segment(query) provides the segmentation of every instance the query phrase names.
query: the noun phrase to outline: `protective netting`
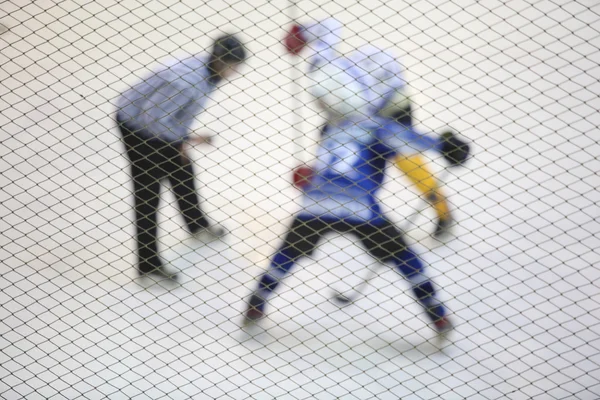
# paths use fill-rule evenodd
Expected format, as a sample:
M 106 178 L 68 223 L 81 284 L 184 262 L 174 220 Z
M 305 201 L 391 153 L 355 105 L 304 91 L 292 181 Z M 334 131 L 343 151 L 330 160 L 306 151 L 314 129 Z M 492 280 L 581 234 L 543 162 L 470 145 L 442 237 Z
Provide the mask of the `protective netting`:
M 491 1 L 300 1 L 296 2 L 167 0 L 138 1 L 14 0 L 0 2 L 0 397 L 4 399 L 249 399 L 596 399 L 600 397 L 600 207 L 600 132 L 600 5 L 592 0 Z M 368 43 L 398 55 L 409 90 L 415 130 L 434 136 L 450 127 L 471 145 L 472 157 L 461 167 L 451 167 L 439 152 L 423 152 L 424 167 L 433 173 L 455 223 L 441 239 L 433 237 L 441 206 L 391 160 L 378 199 L 388 220 L 405 231 L 404 239 L 422 259 L 455 328 L 441 341 L 412 293 L 409 280 L 373 258 L 353 236 L 328 233 L 312 255 L 302 258 L 269 299 L 267 317 L 254 326 L 242 327 L 250 296 L 281 245 L 306 195 L 292 185 L 292 171 L 301 164 L 312 165 L 320 144 L 326 114 L 311 93 L 308 54 L 289 55 L 282 42 L 291 26 L 334 16 L 344 27 L 337 54 L 346 55 Z M 176 279 L 137 273 L 132 172 L 115 116 L 120 94 L 171 58 L 208 52 L 214 39 L 225 32 L 238 34 L 250 57 L 237 73 L 217 87 L 196 119 L 194 130 L 217 133 L 212 145 L 198 145 L 189 151 L 203 211 L 229 233 L 211 242 L 190 237 L 179 211 L 173 186 L 164 184 L 158 214 L 158 245 L 164 265 L 177 273 Z M 354 301 L 344 307 L 333 300 L 337 291 Z

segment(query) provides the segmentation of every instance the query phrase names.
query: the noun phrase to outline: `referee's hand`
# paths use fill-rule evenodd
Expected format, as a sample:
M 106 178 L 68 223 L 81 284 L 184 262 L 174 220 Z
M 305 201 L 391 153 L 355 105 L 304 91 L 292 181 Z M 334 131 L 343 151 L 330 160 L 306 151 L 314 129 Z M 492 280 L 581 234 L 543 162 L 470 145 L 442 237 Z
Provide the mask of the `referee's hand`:
M 189 138 L 181 145 L 180 152 L 181 160 L 182 164 L 189 164 L 191 161 L 188 154 L 190 148 L 192 148 L 196 145 L 205 143 L 208 144 L 212 144 L 213 141 L 212 136 L 206 135 L 196 135 L 198 136 L 193 136 Z
M 208 144 L 212 144 L 213 140 L 213 136 L 211 135 L 196 135 L 189 137 L 187 142 L 192 146 L 205 143 Z
M 191 145 L 187 142 L 183 142 L 183 143 L 180 148 L 180 156 L 182 165 L 185 165 L 190 163 L 191 161 L 188 155 L 188 149 Z

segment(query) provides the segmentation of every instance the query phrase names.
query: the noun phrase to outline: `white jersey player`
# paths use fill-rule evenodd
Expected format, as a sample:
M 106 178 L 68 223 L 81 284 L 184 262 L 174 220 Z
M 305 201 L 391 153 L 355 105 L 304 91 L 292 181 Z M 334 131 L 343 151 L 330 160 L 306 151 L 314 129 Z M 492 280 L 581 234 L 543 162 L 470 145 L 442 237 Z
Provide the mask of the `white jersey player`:
M 376 119 L 380 117 L 390 118 L 406 127 L 404 137 L 406 144 L 396 157 L 395 163 L 408 177 L 434 208 L 438 216 L 435 234 L 439 236 L 446 232 L 452 221 L 448 203 L 433 175 L 426 166 L 426 159 L 422 157 L 419 146 L 411 145 L 412 141 L 419 140 L 423 137 L 412 128 L 411 106 L 401 65 L 390 51 L 384 51 L 369 44 L 358 49 L 347 57 L 341 56 L 335 49 L 341 42 L 342 24 L 332 17 L 324 20 L 293 27 L 285 41 L 287 49 L 292 53 L 305 55 L 310 66 L 307 75 L 309 79 L 308 89 L 318 100 L 327 113 L 328 124 L 338 124 L 342 121 L 350 121 L 354 124 Z M 451 165 L 458 165 L 464 162 L 469 154 L 469 146 L 449 131 L 442 135 L 443 145 L 439 146 L 443 155 Z M 303 177 L 294 176 L 297 182 L 307 182 Z M 304 168 L 302 175 L 307 173 Z

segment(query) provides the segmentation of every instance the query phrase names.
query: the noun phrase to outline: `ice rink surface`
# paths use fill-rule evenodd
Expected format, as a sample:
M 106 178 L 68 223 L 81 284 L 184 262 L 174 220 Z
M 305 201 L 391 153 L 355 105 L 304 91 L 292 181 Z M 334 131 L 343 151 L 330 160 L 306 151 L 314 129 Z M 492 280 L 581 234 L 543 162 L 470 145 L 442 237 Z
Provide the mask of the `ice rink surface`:
M 299 20 L 334 15 L 347 25 L 342 53 L 368 41 L 397 51 L 405 66 L 421 131 L 437 131 L 449 125 L 473 143 L 474 157 L 465 168 L 453 169 L 444 181 L 458 221 L 453 237 L 441 244 L 428 236 L 434 215 L 428 208 L 411 226 L 402 223 L 420 204 L 415 191 L 393 166 L 380 196 L 390 218 L 406 228 L 408 238 L 425 261 L 458 326 L 447 342 L 439 345 L 401 275 L 372 261 L 350 237 L 329 236 L 312 258 L 303 260 L 270 303 L 269 316 L 258 328 L 240 329 L 245 302 L 299 206 L 300 192 L 290 186 L 291 168 L 311 157 L 321 119 L 308 96 L 290 84 L 294 65 L 279 43 L 294 11 L 285 2 L 95 1 L 0 2 L 0 21 L 9 29 L 0 36 L 0 396 L 5 399 L 478 399 L 600 399 L 600 191 L 600 114 L 600 5 L 591 1 L 452 1 L 364 2 L 298 1 Z M 176 211 L 172 194 L 165 189 L 161 212 L 161 251 L 172 267 L 182 270 L 178 282 L 139 278 L 134 269 L 131 191 L 126 160 L 112 117 L 117 94 L 167 55 L 201 52 L 220 31 L 242 31 L 252 56 L 240 77 L 223 87 L 199 121 L 199 130 L 219 133 L 214 147 L 199 147 L 194 153 L 199 189 L 207 213 L 232 231 L 225 239 L 206 244 L 189 238 Z M 367 275 L 367 268 L 375 268 L 379 275 L 354 304 L 341 308 L 330 300 L 334 290 L 349 291 Z M 445 168 L 444 160 L 431 153 L 433 169 Z M 307 150 L 296 154 L 294 142 Z

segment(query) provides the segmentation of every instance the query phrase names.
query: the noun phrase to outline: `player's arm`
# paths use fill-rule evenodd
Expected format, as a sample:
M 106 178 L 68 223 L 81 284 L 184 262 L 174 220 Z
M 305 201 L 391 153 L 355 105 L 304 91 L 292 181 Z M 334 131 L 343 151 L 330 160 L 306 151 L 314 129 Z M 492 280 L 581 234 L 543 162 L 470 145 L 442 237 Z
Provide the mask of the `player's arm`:
M 463 164 L 468 158 L 470 154 L 470 148 L 469 144 L 450 131 L 444 133 L 438 137 L 433 137 L 416 132 L 412 127 L 412 120 L 410 100 L 406 94 L 406 84 L 401 76 L 402 68 L 400 64 L 394 59 L 387 62 L 383 59 L 382 67 L 384 71 L 389 72 L 389 77 L 386 82 L 392 90 L 385 104 L 382 108 L 379 114 L 400 122 L 399 137 L 403 140 L 411 147 L 415 150 L 421 151 L 429 149 L 437 150 L 453 166 Z
M 470 156 L 470 145 L 452 132 L 448 131 L 438 137 L 420 133 L 416 131 L 411 127 L 391 122 L 382 126 L 382 137 L 389 145 L 400 153 L 409 154 L 430 150 L 438 151 L 449 163 L 452 166 L 462 165 Z

